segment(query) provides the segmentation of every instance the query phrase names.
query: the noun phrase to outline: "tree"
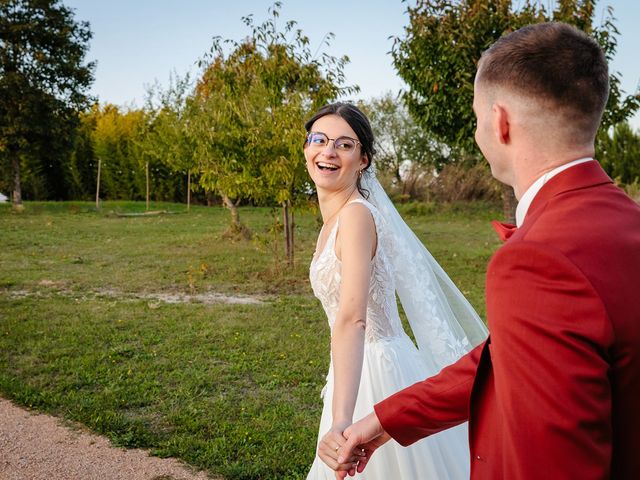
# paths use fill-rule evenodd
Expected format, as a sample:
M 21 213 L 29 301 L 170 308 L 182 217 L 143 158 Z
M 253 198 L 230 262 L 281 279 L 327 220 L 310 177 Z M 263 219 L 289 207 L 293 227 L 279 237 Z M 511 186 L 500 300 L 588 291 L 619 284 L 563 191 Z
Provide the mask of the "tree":
M 90 109 L 79 114 L 79 125 L 74 140 L 74 145 L 68 161 L 68 167 L 70 179 L 70 187 L 69 196 L 73 199 L 81 199 L 86 200 L 90 199 L 96 190 L 96 172 L 94 166 L 97 165 L 97 159 L 94 154 L 93 135 L 96 125 L 96 116 L 95 111 L 99 107 L 96 105 Z
M 601 138 L 600 147 L 600 151 L 597 156 L 603 167 L 611 177 L 624 184 L 632 184 L 640 182 L 640 135 L 632 130 L 630 126 L 627 122 L 621 122 L 615 126 L 611 134 L 607 134 Z
M 258 202 L 277 202 L 283 209 L 285 248 L 288 260 L 293 262 L 293 206 L 309 189 L 302 150 L 304 134 L 303 121 L 310 113 L 331 99 L 357 91 L 355 87 L 344 86 L 343 66 L 349 61 L 347 57 L 336 58 L 323 53 L 318 56 L 313 54 L 309 46 L 309 41 L 296 26 L 294 21 L 287 21 L 281 31 L 277 26 L 281 3 L 277 2 L 269 10 L 270 18 L 260 24 L 254 24 L 252 16 L 242 18 L 252 34 L 241 42 L 216 38 L 210 54 L 203 62 L 204 72 L 196 88 L 194 99 L 198 107 L 194 123 L 197 133 L 197 154 L 200 164 L 200 186 L 220 194 L 231 213 L 234 227 L 239 229 L 238 203 L 249 198 Z
M 191 178 L 197 168 L 195 136 L 192 131 L 192 122 L 191 118 L 193 102 L 189 96 L 191 85 L 189 77 L 180 78 L 171 76 L 168 88 L 164 90 L 157 84 L 148 90 L 146 104 L 146 126 L 140 138 L 139 147 L 142 155 L 147 161 L 152 160 L 158 164 L 165 165 L 174 173 L 182 173 L 187 175 L 187 208 L 190 208 L 192 187 Z
M 101 183 L 100 188 L 101 196 L 116 199 L 143 199 L 144 183 L 143 164 L 136 155 L 136 142 L 144 126 L 144 112 L 140 110 L 128 110 L 121 112 L 118 106 L 107 104 L 101 107 L 96 106 L 94 110 L 95 120 L 95 127 L 92 132 L 93 153 L 101 163 Z
M 504 34 L 528 24 L 553 20 L 570 23 L 596 38 L 610 60 L 615 53 L 617 32 L 612 15 L 612 8 L 607 9 L 609 15 L 601 27 L 593 27 L 595 0 L 557 0 L 553 11 L 548 11 L 541 3 L 528 0 L 514 7 L 512 0 L 463 0 L 459 1 L 441 0 L 420 0 L 416 6 L 408 8 L 410 23 L 405 29 L 405 38 L 396 38 L 392 50 L 394 65 L 409 87 L 404 99 L 411 115 L 426 129 L 434 134 L 439 140 L 480 157 L 474 142 L 475 118 L 472 111 L 473 83 L 478 61 L 482 52 Z M 602 131 L 606 131 L 610 126 L 631 116 L 640 106 L 640 93 L 625 97 L 621 91 L 618 73 L 610 74 L 610 96 L 603 119 Z M 505 195 L 505 213 L 512 217 L 514 197 Z
M 374 98 L 361 105 L 370 120 L 376 141 L 376 150 L 375 163 L 378 171 L 390 174 L 398 186 L 402 196 L 406 198 L 412 196 L 418 176 L 425 170 L 440 171 L 446 162 L 448 157 L 449 149 L 442 143 L 434 140 L 433 135 L 414 121 L 403 104 L 389 92 L 378 98 Z
M 88 98 L 85 93 L 93 79 L 94 63 L 83 63 L 91 35 L 88 22 L 75 22 L 72 10 L 63 6 L 59 0 L 1 0 L 0 5 L 0 154 L 4 176 L 10 170 L 13 187 L 12 202 L 15 209 L 22 209 L 21 166 L 28 161 L 40 160 L 39 167 L 51 165 L 50 173 L 61 171 L 42 158 L 52 145 L 70 152 L 73 142 L 61 143 L 60 139 L 71 138 L 76 125 L 75 112 L 87 105 Z

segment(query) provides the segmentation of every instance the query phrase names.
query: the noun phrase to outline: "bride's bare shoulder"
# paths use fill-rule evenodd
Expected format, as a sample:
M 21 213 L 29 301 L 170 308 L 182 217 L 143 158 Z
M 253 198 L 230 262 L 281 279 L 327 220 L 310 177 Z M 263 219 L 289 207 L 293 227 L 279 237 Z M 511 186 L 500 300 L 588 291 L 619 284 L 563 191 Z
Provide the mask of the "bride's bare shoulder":
M 335 251 L 338 258 L 342 260 L 344 251 L 351 253 L 371 251 L 371 259 L 375 253 L 377 244 L 377 238 L 376 227 L 371 210 L 362 202 L 351 202 L 342 209 L 339 215 L 339 226 L 337 234 L 336 247 Z
M 364 200 L 360 201 L 352 201 L 343 207 L 339 214 L 340 229 L 344 230 L 345 227 L 353 226 L 354 228 L 359 227 L 367 227 L 375 229 L 375 223 L 371 209 L 366 205 Z

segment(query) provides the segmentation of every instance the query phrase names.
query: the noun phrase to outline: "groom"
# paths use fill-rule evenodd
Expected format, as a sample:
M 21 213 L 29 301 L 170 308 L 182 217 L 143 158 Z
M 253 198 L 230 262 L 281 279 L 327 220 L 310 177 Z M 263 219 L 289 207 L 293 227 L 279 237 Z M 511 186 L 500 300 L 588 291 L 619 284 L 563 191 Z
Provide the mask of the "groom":
M 437 375 L 405 389 L 376 405 L 375 411 L 343 432 L 346 440 L 333 457 L 322 458 L 344 478 L 356 451 L 367 453 L 356 469 L 362 471 L 375 450 L 391 438 L 405 446 L 468 420 L 472 479 L 640 479 L 640 207 L 617 188 L 593 158 L 595 136 L 608 95 L 608 72 L 604 54 L 596 43 L 579 30 L 560 22 L 528 26 L 503 37 L 482 55 L 475 82 L 476 140 L 497 179 L 513 187 L 519 202 L 516 215 L 518 230 L 501 232 L 506 242 L 489 263 L 485 286 L 490 338 Z

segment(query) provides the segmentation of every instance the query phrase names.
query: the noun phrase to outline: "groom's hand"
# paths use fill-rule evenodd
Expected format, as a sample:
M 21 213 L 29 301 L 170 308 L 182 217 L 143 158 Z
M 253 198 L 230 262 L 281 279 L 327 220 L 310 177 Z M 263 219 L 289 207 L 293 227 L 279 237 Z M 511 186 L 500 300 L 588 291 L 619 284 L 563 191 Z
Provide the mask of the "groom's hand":
M 358 473 L 362 472 L 366 466 L 375 450 L 391 439 L 391 438 L 383 429 L 375 413 L 373 412 L 349 427 L 342 434 L 347 440 L 340 449 L 337 461 L 339 464 L 344 462 L 349 458 L 353 458 L 357 452 L 359 460 L 356 469 Z M 354 471 L 350 470 L 348 475 L 355 475 Z M 347 472 L 337 472 L 345 474 L 339 477 L 344 478 Z

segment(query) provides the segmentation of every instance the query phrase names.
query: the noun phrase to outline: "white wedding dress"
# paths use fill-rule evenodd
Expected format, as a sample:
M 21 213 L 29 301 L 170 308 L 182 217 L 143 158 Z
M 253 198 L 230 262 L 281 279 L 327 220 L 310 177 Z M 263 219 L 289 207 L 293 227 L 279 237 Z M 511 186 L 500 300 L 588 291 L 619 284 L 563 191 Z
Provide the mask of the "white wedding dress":
M 373 216 L 378 238 L 377 250 L 373 259 L 366 322 L 364 354 L 361 377 L 353 418 L 354 422 L 372 412 L 374 405 L 397 391 L 437 373 L 442 368 L 419 351 L 403 329 L 396 304 L 396 286 L 393 262 L 391 256 L 394 251 L 393 238 L 384 231 L 388 226 L 378 209 L 369 202 L 359 199 L 355 201 L 368 207 Z M 388 442 L 375 453 L 363 473 L 355 475 L 357 479 L 384 480 L 424 480 L 469 479 L 469 456 L 467 423 L 421 440 L 406 448 L 393 441 Z M 339 227 L 336 221 L 322 251 L 317 253 L 312 261 L 310 269 L 310 280 L 315 296 L 321 301 L 332 329 L 338 309 L 341 274 L 341 263 L 335 253 L 335 241 Z M 329 429 L 332 422 L 333 366 L 330 365 L 326 385 L 323 391 L 324 404 L 319 429 L 319 440 Z M 307 480 L 334 479 L 334 472 L 316 456 L 308 476 Z

